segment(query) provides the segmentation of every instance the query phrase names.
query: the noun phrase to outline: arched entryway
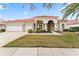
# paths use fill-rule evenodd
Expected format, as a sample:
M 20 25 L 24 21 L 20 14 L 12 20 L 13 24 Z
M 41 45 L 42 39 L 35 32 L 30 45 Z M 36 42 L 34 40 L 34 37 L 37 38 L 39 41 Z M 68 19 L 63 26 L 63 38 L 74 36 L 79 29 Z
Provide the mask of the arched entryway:
M 54 31 L 54 21 L 50 20 L 49 20 L 47 24 L 47 30 L 51 32 Z
M 43 21 L 41 20 L 37 20 L 37 29 L 42 30 L 43 30 Z

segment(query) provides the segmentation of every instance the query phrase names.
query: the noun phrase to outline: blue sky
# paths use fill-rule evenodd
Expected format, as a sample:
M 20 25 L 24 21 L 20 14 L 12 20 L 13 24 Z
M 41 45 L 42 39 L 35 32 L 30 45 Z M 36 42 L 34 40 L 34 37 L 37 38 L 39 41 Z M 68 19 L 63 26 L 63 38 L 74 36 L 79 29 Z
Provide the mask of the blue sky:
M 7 3 L 6 6 L 6 8 L 1 7 L 1 4 L 0 7 L 0 18 L 7 20 L 14 20 L 18 19 L 31 18 L 35 16 L 44 15 L 49 15 L 62 17 L 63 13 L 62 15 L 61 11 L 64 6 L 63 6 L 61 2 L 60 4 L 58 3 L 54 4 L 53 6 L 49 11 L 43 8 L 42 7 L 40 3 L 35 3 L 35 5 L 39 8 L 34 11 L 31 11 L 29 6 L 27 4 L 24 9 L 22 6 L 22 3 Z

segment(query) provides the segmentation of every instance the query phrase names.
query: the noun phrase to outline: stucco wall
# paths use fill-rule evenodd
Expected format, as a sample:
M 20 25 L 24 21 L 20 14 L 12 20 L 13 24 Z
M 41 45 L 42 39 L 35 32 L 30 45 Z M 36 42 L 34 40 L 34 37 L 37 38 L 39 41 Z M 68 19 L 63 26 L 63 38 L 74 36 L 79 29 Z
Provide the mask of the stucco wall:
M 71 25 L 68 25 L 67 28 L 74 27 L 79 27 L 79 24 L 75 24 Z
M 25 31 L 29 31 L 27 30 L 31 29 L 33 30 L 33 23 L 25 23 Z
M 45 25 L 46 23 L 47 25 L 48 21 L 52 20 L 54 23 L 54 31 L 57 31 L 58 29 L 58 24 L 57 19 L 45 18 L 36 18 L 34 21 L 35 24 L 37 20 L 42 20 Z

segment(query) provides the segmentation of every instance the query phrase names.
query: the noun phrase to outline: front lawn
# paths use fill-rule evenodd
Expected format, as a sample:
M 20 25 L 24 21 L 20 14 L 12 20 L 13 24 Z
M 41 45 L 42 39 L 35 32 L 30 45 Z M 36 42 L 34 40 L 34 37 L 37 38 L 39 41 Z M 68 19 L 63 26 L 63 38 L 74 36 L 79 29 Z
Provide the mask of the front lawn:
M 73 32 L 64 32 L 63 35 L 57 35 L 59 36 L 55 35 L 26 35 L 9 43 L 3 47 L 47 47 L 60 48 L 66 48 L 64 47 L 69 48 L 79 48 L 79 36 L 77 35 Z

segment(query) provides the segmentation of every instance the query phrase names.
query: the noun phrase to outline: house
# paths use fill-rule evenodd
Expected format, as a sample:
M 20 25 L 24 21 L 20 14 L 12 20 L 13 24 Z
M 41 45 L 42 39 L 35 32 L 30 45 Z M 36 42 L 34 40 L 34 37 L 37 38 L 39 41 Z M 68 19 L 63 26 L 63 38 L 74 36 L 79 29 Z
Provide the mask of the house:
M 73 27 L 79 27 L 79 20 L 74 20 L 76 19 L 67 21 L 68 27 L 68 28 Z
M 6 27 L 4 22 L 2 18 L 0 21 L 0 30 L 5 29 L 5 27 Z
M 54 31 L 64 31 L 62 30 L 67 28 L 67 20 L 58 19 L 60 18 L 57 16 L 48 16 L 44 15 L 46 16 L 37 16 L 30 19 L 23 19 L 13 20 L 5 22 L 6 26 L 6 31 L 28 31 L 29 29 L 36 30 L 38 29 L 36 28 L 41 28 L 39 29 L 44 30 L 49 31 L 47 30 Z M 37 24 L 40 23 L 39 25 Z

